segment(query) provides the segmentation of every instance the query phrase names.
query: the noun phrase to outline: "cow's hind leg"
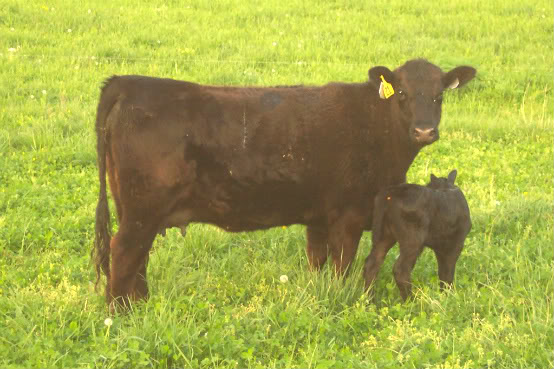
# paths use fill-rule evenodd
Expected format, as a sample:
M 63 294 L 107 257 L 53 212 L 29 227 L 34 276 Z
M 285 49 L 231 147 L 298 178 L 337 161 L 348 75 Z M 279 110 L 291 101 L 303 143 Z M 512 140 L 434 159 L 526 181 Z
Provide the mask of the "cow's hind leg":
M 417 260 L 423 249 L 423 244 L 419 242 L 409 241 L 399 241 L 400 250 L 400 254 L 393 268 L 395 279 L 401 295 L 402 299 L 405 300 L 411 295 L 411 274 Z
M 148 299 L 149 293 L 147 282 L 147 268 L 149 257 L 149 253 L 147 253 L 139 269 L 135 282 L 135 286 L 134 293 L 137 299 L 144 299 L 144 300 Z
M 119 230 L 112 239 L 111 244 L 111 272 L 109 285 L 110 289 L 107 293 L 107 299 L 112 310 L 115 303 L 124 307 L 128 307 L 131 300 L 143 299 L 147 297 L 148 291 L 146 280 L 146 266 L 148 255 L 157 232 L 157 228 L 152 226 L 148 226 L 138 221 L 122 223 Z
M 315 270 L 319 270 L 325 263 L 328 257 L 328 235 L 327 228 L 323 226 L 315 226 L 311 225 L 307 227 L 306 231 L 307 237 L 307 255 L 309 263 L 311 268 Z

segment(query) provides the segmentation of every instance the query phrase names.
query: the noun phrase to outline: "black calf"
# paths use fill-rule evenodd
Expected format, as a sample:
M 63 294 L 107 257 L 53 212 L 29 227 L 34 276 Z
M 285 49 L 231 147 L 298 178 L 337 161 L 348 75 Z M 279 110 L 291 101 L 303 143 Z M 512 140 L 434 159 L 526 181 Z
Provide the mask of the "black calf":
M 457 173 L 455 169 L 445 178 L 438 178 L 431 174 L 431 182 L 425 186 L 406 184 L 389 187 L 378 194 L 375 199 L 373 222 L 372 249 L 365 263 L 364 274 L 367 291 L 373 283 L 388 251 L 398 241 L 400 249 L 400 255 L 394 266 L 394 275 L 403 300 L 407 299 L 411 292 L 411 280 L 410 276 L 417 259 L 425 246 L 430 247 L 435 253 L 438 263 L 438 271 L 441 287 L 452 284 L 454 276 L 456 262 L 463 248 L 465 239 L 471 228 L 470 214 L 467 202 L 462 192 L 454 183 Z

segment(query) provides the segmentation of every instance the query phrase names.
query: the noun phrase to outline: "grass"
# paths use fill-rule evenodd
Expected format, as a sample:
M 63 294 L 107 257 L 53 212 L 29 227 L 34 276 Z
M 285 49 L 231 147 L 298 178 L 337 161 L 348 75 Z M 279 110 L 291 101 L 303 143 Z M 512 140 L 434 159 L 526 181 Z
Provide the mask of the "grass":
M 0 368 L 47 367 L 220 367 L 364 367 L 541 368 L 554 366 L 553 291 L 553 45 L 553 3 L 545 1 L 452 1 L 440 3 L 389 1 L 306 2 L 156 1 L 140 4 L 126 0 L 112 3 L 66 0 L 38 2 L 3 0 L 0 9 L 0 265 L 0 357 Z M 101 81 L 113 74 L 135 73 L 184 79 L 209 84 L 251 85 L 320 84 L 330 81 L 363 81 L 373 65 L 398 66 L 407 59 L 423 56 L 447 70 L 462 63 L 477 67 L 479 76 L 466 87 L 445 97 L 441 140 L 421 152 L 407 175 L 410 182 L 425 184 L 431 172 L 442 176 L 457 167 L 459 184 L 468 198 L 474 225 L 458 264 L 454 289 L 442 295 L 437 289 L 436 263 L 431 252 L 425 252 L 414 269 L 415 299 L 402 304 L 390 270 L 397 252 L 392 250 L 377 280 L 376 304 L 369 303 L 362 291 L 361 265 L 371 246 L 369 234 L 364 235 L 351 277 L 337 281 L 329 268 L 320 273 L 308 272 L 303 226 L 232 235 L 206 225 L 192 225 L 183 239 L 177 229 L 156 240 L 148 271 L 152 295 L 148 302 L 134 306 L 132 314 L 114 317 L 111 327 L 103 323 L 108 316 L 103 297 L 92 291 L 94 273 L 89 261 L 98 188 L 93 124 Z M 281 275 L 289 276 L 286 284 L 279 281 Z

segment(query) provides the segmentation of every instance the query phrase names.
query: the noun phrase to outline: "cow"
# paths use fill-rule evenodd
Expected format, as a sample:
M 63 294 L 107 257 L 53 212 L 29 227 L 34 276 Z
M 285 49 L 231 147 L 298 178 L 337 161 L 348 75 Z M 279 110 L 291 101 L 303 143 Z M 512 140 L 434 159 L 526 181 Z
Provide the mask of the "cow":
M 454 183 L 458 171 L 452 170 L 446 178 L 438 178 L 432 174 L 430 182 L 425 187 L 414 184 L 402 184 L 389 187 L 381 191 L 375 198 L 372 231 L 372 249 L 365 262 L 364 273 L 366 290 L 370 289 L 389 250 L 398 242 L 400 254 L 392 270 L 403 301 L 411 295 L 411 273 L 418 258 L 426 245 L 433 250 L 437 259 L 440 288 L 451 286 L 453 282 L 456 262 L 464 246 L 464 241 L 471 228 L 470 211 L 464 194 Z
M 109 306 L 114 300 L 126 307 L 129 301 L 148 298 L 146 272 L 149 252 L 156 235 L 172 227 L 184 228 L 191 222 L 209 223 L 231 232 L 251 231 L 295 224 L 306 225 L 308 263 L 315 270 L 321 268 L 331 254 L 337 274 L 345 273 L 354 258 L 363 229 L 370 230 L 374 195 L 386 186 L 405 182 L 406 173 L 419 151 L 439 138 L 438 126 L 441 116 L 442 93 L 446 90 L 462 87 L 474 77 L 476 70 L 469 66 L 459 66 L 445 73 L 437 66 L 423 59 L 410 60 L 393 71 L 381 65 L 369 69 L 369 80 L 361 83 L 331 83 L 321 86 L 267 87 L 208 86 L 189 82 L 134 75 L 114 76 L 106 80 L 101 90 L 96 119 L 97 147 L 100 188 L 96 215 L 95 246 L 92 251 L 97 273 L 96 286 L 102 273 L 107 277 L 106 296 Z M 120 227 L 112 239 L 107 194 L 106 172 Z

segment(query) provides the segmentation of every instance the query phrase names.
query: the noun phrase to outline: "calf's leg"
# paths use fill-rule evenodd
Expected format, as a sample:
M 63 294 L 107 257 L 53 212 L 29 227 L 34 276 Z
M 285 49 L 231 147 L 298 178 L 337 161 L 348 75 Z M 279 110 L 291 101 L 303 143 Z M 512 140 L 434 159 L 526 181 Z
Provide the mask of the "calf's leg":
M 419 256 L 423 249 L 423 243 L 409 242 L 403 241 L 405 242 L 399 242 L 400 250 L 400 254 L 393 268 L 395 280 L 400 291 L 402 299 L 405 300 L 411 295 L 411 273 Z
M 365 290 L 368 291 L 373 284 L 376 278 L 384 260 L 388 252 L 394 245 L 396 241 L 390 234 L 385 234 L 380 240 L 376 240 L 373 245 L 370 253 L 366 259 L 364 267 Z
M 450 248 L 445 247 L 434 249 L 435 255 L 437 260 L 438 268 L 439 281 L 441 290 L 447 287 L 451 287 L 453 283 L 456 263 L 460 255 L 463 248 L 463 241 L 459 241 Z

